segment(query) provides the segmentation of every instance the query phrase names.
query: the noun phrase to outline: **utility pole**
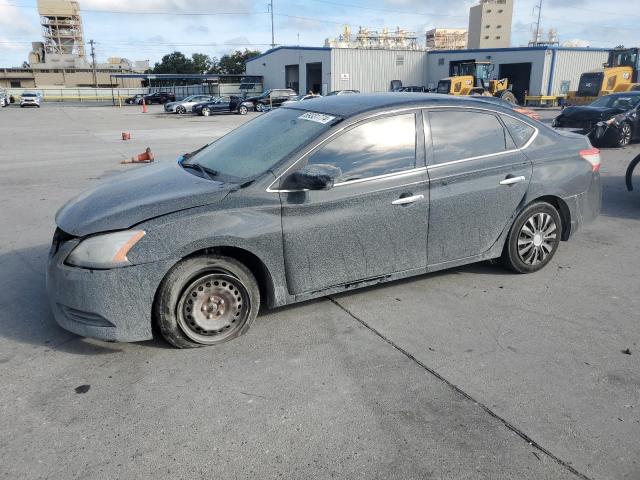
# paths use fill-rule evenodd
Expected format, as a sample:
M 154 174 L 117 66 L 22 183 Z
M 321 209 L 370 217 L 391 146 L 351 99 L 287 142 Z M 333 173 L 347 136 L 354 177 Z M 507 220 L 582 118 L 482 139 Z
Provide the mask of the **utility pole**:
M 270 10 L 271 18 L 271 46 L 272 49 L 275 48 L 274 26 L 274 17 L 273 0 L 271 0 L 269 4 L 268 5 Z
M 98 87 L 97 73 L 96 66 L 96 62 L 94 44 L 95 42 L 92 40 L 89 41 L 91 48 L 92 65 L 94 84 L 97 89 Z
M 538 16 L 536 28 L 536 37 L 535 42 L 538 43 L 541 41 L 540 34 L 541 13 L 542 9 L 542 1 L 544 0 L 539 0 L 539 4 L 537 6 L 538 12 Z

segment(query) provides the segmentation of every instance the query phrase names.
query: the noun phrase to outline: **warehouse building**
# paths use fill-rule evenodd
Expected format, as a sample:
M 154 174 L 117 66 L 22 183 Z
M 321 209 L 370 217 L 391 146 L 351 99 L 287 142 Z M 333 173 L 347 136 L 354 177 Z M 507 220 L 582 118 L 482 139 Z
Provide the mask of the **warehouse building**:
M 590 48 L 569 48 L 553 46 L 433 51 L 311 47 L 278 47 L 248 61 L 246 67 L 246 74 L 264 77 L 264 88 L 292 88 L 300 93 L 311 91 L 323 94 L 333 90 L 354 89 L 363 92 L 388 92 L 392 80 L 401 80 L 404 86 L 415 85 L 434 88 L 439 80 L 455 73 L 459 63 L 471 61 L 490 61 L 495 65 L 494 76 L 498 78 L 509 78 L 514 93 L 521 103 L 526 94 L 536 96 L 557 96 L 577 89 L 580 76 L 583 72 L 600 68 L 607 60 L 609 50 Z

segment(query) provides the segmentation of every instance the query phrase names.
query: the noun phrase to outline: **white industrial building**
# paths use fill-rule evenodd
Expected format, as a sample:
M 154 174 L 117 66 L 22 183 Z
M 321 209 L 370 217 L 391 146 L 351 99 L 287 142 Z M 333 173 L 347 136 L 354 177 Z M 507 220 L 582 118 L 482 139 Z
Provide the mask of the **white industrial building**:
M 264 76 L 264 89 L 290 87 L 300 93 L 311 91 L 324 94 L 332 90 L 355 89 L 364 92 L 388 92 L 392 80 L 400 80 L 405 86 L 414 85 L 435 87 L 439 80 L 454 73 L 457 64 L 469 61 L 491 61 L 495 66 L 494 77 L 499 78 L 509 77 L 514 93 L 522 103 L 526 91 L 530 95 L 558 95 L 577 88 L 580 76 L 583 72 L 599 68 L 608 60 L 608 50 L 591 48 L 569 48 L 553 46 L 435 51 L 309 47 L 284 47 L 278 47 L 248 61 L 246 65 L 246 74 Z

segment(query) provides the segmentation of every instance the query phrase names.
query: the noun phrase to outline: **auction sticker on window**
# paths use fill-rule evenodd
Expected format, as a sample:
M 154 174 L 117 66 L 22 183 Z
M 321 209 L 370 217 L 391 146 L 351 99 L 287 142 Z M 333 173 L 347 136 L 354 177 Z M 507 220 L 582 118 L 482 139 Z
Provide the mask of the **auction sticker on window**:
M 323 124 L 327 124 L 333 121 L 336 117 L 328 115 L 317 113 L 311 112 L 307 112 L 298 117 L 300 119 L 311 121 Z

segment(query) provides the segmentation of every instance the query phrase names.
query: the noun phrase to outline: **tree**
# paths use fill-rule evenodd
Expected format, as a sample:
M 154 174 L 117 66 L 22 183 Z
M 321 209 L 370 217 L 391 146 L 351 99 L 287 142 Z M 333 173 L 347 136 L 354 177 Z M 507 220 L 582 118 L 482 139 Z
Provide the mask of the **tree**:
M 193 53 L 191 59 L 195 73 L 204 74 L 210 72 L 216 68 L 217 58 L 212 58 L 205 54 L 199 53 Z
M 156 63 L 153 69 L 153 73 L 160 74 L 187 74 L 196 73 L 194 62 L 179 51 L 175 51 L 166 55 L 164 55 L 160 63 Z
M 245 65 L 247 60 L 256 56 L 260 55 L 261 51 L 256 51 L 245 49 L 244 51 L 238 50 L 230 54 L 223 55 L 218 62 L 218 73 L 223 74 L 234 74 L 239 75 L 245 73 Z

